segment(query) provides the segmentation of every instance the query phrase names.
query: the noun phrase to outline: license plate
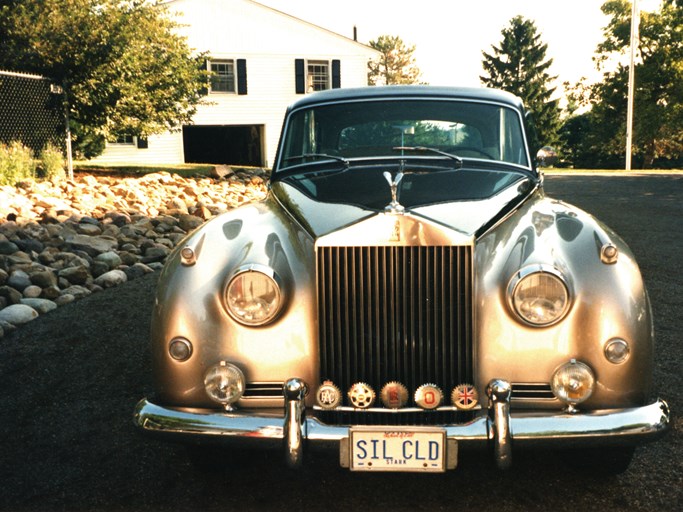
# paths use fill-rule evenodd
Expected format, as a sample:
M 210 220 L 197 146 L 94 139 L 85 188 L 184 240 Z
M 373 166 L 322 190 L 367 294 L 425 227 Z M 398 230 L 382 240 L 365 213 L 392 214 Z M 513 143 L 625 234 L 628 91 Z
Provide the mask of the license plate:
M 354 471 L 398 471 L 441 472 L 445 471 L 446 451 L 446 444 L 445 431 L 440 429 L 414 427 L 409 429 L 397 428 L 361 428 L 355 427 L 350 430 L 350 469 Z

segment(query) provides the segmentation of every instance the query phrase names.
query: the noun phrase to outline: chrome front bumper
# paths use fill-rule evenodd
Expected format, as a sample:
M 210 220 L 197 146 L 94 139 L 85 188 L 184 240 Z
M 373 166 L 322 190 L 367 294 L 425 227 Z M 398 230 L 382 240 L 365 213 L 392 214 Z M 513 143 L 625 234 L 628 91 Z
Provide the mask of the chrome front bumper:
M 661 399 L 642 407 L 572 413 L 528 412 L 521 413 L 510 410 L 510 384 L 502 380 L 493 380 L 487 388 L 489 403 L 488 414 L 480 416 L 469 423 L 445 426 L 447 440 L 454 440 L 462 447 L 493 447 L 497 465 L 502 468 L 510 467 L 512 459 L 512 443 L 517 447 L 529 445 L 554 448 L 614 444 L 632 445 L 657 439 L 669 429 L 670 415 L 667 403 Z M 190 411 L 156 405 L 144 398 L 135 408 L 134 423 L 145 431 L 152 433 L 184 435 L 188 437 L 208 436 L 243 443 L 251 442 L 284 446 L 286 460 L 291 467 L 302 465 L 304 444 L 335 444 L 339 446 L 348 443 L 349 427 L 323 424 L 318 419 L 306 417 L 304 401 L 306 386 L 300 379 L 291 379 L 284 385 L 285 407 L 284 415 L 247 411 L 225 412 Z

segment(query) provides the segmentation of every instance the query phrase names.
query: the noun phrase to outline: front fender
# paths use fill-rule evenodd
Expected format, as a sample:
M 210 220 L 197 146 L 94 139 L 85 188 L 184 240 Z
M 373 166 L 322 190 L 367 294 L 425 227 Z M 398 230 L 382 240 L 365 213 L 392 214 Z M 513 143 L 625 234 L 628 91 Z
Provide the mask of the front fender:
M 508 219 L 482 237 L 477 243 L 475 251 L 475 325 L 479 387 L 494 378 L 503 378 L 515 383 L 549 383 L 558 366 L 573 358 L 589 364 L 596 374 L 597 386 L 592 396 L 582 407 L 589 409 L 638 406 L 646 403 L 650 393 L 653 358 L 653 337 L 650 305 L 639 269 L 629 248 L 615 233 L 584 212 L 567 204 L 545 197 L 541 190 Z M 552 265 L 564 275 L 572 291 L 573 304 L 565 318 L 557 324 L 546 327 L 533 327 L 522 323 L 508 305 L 507 288 L 511 278 L 518 270 L 530 264 Z M 604 355 L 605 343 L 616 336 L 629 342 L 631 352 L 627 362 L 616 365 L 607 361 Z M 607 243 L 615 244 L 619 253 L 616 263 L 608 264 L 601 262 L 600 248 Z M 547 407 L 558 407 L 551 400 Z
M 317 360 L 313 247 L 313 240 L 279 206 L 277 202 L 269 198 L 262 202 L 242 207 L 214 218 L 193 232 L 170 256 L 160 278 L 152 317 L 151 336 L 154 385 L 161 402 L 178 406 L 215 406 L 204 393 L 203 380 L 207 368 L 223 360 L 236 364 L 242 369 L 248 382 L 282 382 L 294 375 L 311 382 L 317 374 Z M 282 282 L 284 305 L 277 318 L 266 326 L 247 327 L 234 320 L 225 310 L 224 289 L 229 279 L 238 268 L 250 264 L 264 265 L 273 269 Z M 183 337 L 192 343 L 193 352 L 189 360 L 181 362 L 172 359 L 168 352 L 168 344 L 174 337 Z M 191 264 L 184 263 L 180 252 L 186 247 L 193 248 L 195 261 Z

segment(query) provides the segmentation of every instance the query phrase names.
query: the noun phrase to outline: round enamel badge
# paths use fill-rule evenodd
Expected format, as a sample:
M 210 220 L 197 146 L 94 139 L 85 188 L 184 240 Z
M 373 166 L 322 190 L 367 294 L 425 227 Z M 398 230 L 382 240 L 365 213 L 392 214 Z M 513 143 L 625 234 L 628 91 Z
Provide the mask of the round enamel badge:
M 404 385 L 396 381 L 392 381 L 384 385 L 380 393 L 380 399 L 385 407 L 393 409 L 397 409 L 405 406 L 408 400 L 408 390 Z
M 415 401 L 418 406 L 424 409 L 429 409 L 429 410 L 437 408 L 441 403 L 443 399 L 443 394 L 440 388 L 433 384 L 424 384 L 417 389 L 415 393 Z
M 341 392 L 338 387 L 334 385 L 331 381 L 324 381 L 322 385 L 318 389 L 316 395 L 316 399 L 319 406 L 324 409 L 333 409 L 340 405 L 341 401 Z
M 363 409 L 371 407 L 374 402 L 376 396 L 374 390 L 368 385 L 362 382 L 360 382 L 352 385 L 348 392 L 348 397 L 353 407 Z
M 469 410 L 475 407 L 478 403 L 478 393 L 475 387 L 469 384 L 461 384 L 454 388 L 451 394 L 451 400 L 453 405 L 459 409 L 464 410 Z

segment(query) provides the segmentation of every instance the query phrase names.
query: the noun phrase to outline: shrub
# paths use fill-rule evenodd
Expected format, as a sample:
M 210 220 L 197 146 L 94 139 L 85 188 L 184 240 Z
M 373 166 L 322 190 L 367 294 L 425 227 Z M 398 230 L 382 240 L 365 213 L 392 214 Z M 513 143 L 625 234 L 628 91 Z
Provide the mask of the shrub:
M 8 144 L 0 143 L 0 185 L 9 185 L 13 186 L 17 183 L 24 180 L 35 178 L 36 163 L 35 163 L 32 150 L 16 140 Z
M 40 159 L 39 165 L 41 177 L 48 180 L 61 180 L 66 177 L 65 168 L 65 160 L 61 151 L 49 142 L 48 145 L 41 151 L 39 161 Z

